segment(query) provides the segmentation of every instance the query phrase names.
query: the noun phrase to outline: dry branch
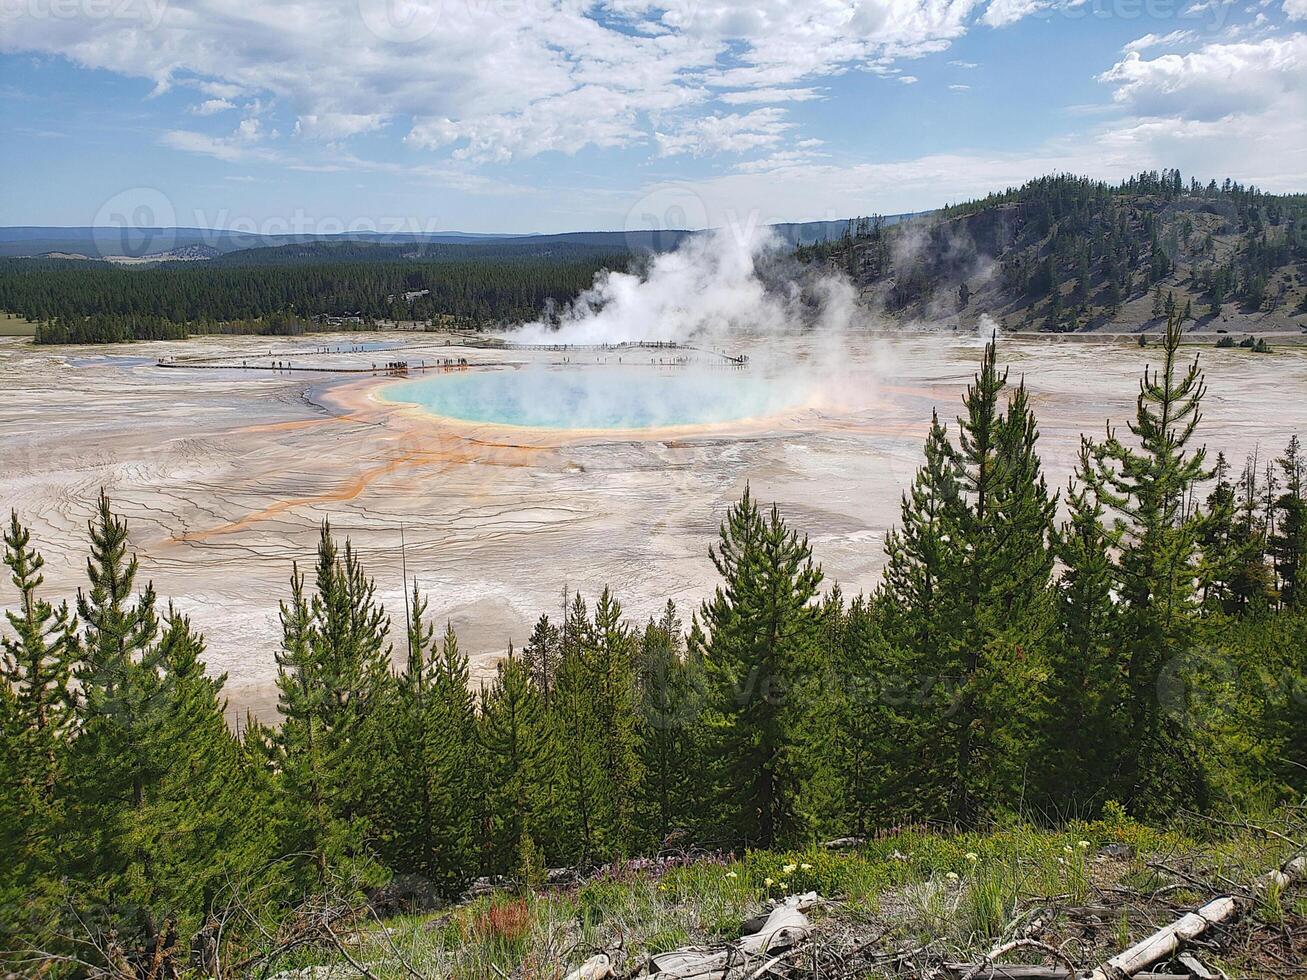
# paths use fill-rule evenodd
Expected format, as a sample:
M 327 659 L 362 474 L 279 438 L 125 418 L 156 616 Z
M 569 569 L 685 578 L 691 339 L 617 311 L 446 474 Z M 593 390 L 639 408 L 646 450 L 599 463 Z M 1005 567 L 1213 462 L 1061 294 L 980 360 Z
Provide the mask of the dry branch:
M 1175 954 L 1184 943 L 1197 937 L 1213 926 L 1231 920 L 1245 901 L 1232 896 L 1222 896 L 1187 914 L 1114 957 L 1093 971 L 1089 980 L 1120 980 L 1137 976 L 1147 967 Z M 1270 887 L 1282 887 L 1307 873 L 1307 857 L 1299 856 L 1280 869 L 1272 870 L 1255 883 L 1253 891 L 1254 896 Z

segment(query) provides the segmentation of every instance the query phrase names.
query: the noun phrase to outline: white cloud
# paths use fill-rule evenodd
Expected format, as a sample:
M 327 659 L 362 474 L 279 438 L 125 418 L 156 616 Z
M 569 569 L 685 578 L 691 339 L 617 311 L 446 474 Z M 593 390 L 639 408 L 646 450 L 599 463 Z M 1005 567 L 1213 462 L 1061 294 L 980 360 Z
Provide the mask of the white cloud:
M 751 104 L 770 104 L 786 102 L 805 102 L 823 98 L 821 91 L 816 88 L 764 88 L 727 92 L 717 97 L 723 102 L 731 105 Z
M 970 90 L 971 86 L 964 84 L 952 84 L 948 86 L 951 91 L 958 92 L 965 92 Z
M 327 113 L 302 115 L 297 118 L 294 130 L 296 135 L 316 140 L 333 141 L 381 129 L 389 119 L 386 115 L 378 113 Z
M 738 154 L 776 145 L 792 124 L 784 121 L 784 110 L 773 108 L 763 108 L 744 114 L 719 114 L 689 120 L 669 132 L 659 132 L 655 134 L 660 157 L 688 154 L 697 157 L 722 153 Z
M 1190 30 L 1176 30 L 1164 35 L 1150 33 L 1129 42 L 1123 47 L 1122 52 L 1141 52 L 1150 48 L 1172 46 L 1197 40 L 1197 34 Z
M 948 63 L 950 66 L 965 70 L 973 70 L 979 68 L 979 64 L 974 62 L 970 62 L 958 60 L 953 60 Z
M 164 133 L 159 141 L 165 146 L 185 152 L 209 156 L 228 162 L 246 162 L 250 161 L 277 162 L 280 158 L 276 153 L 266 148 L 253 145 L 249 136 L 239 132 L 227 137 L 217 137 L 189 130 L 172 130 Z
M 197 115 L 206 116 L 215 114 L 236 108 L 234 103 L 226 99 L 218 98 L 203 101 L 191 109 L 192 113 Z
M 1114 87 L 1113 100 L 1139 116 L 1174 116 L 1185 119 L 1211 121 L 1235 114 L 1255 114 L 1280 106 L 1291 112 L 1307 91 L 1307 35 L 1298 34 L 1283 38 L 1270 37 L 1254 42 L 1210 44 L 1185 55 L 1170 54 L 1147 60 L 1134 50 L 1098 78 Z
M 916 76 L 908 75 L 902 75 L 897 79 L 901 84 L 909 85 L 916 84 L 919 80 Z
M 639 104 L 633 97 L 617 94 L 600 85 L 587 85 L 581 88 L 532 102 L 521 111 L 493 114 L 462 120 L 445 117 L 419 118 L 405 140 L 412 145 L 429 149 L 437 149 L 457 144 L 452 154 L 456 159 L 503 162 L 551 151 L 573 154 L 587 146 L 610 148 L 622 147 L 641 140 L 645 135 L 637 120 Z M 669 110 L 676 107 L 670 104 L 659 108 Z
M 1052 0 L 991 0 L 980 20 L 988 26 L 997 28 L 1007 26 L 1033 14 L 1053 6 Z
M 1133 51 L 1098 78 L 1113 87 L 1113 101 L 1127 118 L 1101 128 L 1096 137 L 1106 148 L 1139 160 L 1141 166 L 1179 166 L 1182 171 L 1202 176 L 1232 176 L 1274 191 L 1298 190 L 1307 171 L 1307 35 L 1271 36 L 1254 41 L 1209 44 L 1187 54 L 1166 54 L 1148 60 Z
M 775 172 L 793 166 L 810 162 L 818 156 L 803 150 L 780 150 L 763 158 L 741 162 L 733 168 L 736 172 L 750 174 Z
M 1284 0 L 1283 6 L 1283 10 L 1286 16 L 1292 20 L 1307 20 L 1307 0 Z
M 734 0 L 559 0 L 555 2 L 492 3 L 487 0 L 298 0 L 293 4 L 258 4 L 240 0 L 176 0 L 150 5 L 151 19 L 19 16 L 6 19 L 0 51 L 55 54 L 77 64 L 150 80 L 158 93 L 176 86 L 194 87 L 211 101 L 258 101 L 302 135 L 334 142 L 374 130 L 389 120 L 412 119 L 409 143 L 467 160 L 508 160 L 543 152 L 649 143 L 667 114 L 697 110 L 703 117 L 714 90 L 726 105 L 790 103 L 822 97 L 811 82 L 850 70 L 884 70 L 895 62 L 945 50 L 986 0 L 757 0 L 745 8 Z

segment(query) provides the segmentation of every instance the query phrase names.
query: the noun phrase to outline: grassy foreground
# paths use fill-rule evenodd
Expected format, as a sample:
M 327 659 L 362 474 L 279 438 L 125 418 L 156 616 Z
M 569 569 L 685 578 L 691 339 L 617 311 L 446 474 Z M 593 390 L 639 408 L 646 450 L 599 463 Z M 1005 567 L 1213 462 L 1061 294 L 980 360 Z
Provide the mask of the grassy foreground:
M 1302 809 L 1288 809 L 1258 823 L 1234 825 L 1179 821 L 1169 829 L 1152 829 L 1119 816 L 1051 831 L 1018 824 L 982 834 L 954 834 L 912 830 L 888 835 L 844 851 L 818 847 L 782 852 L 687 856 L 621 863 L 600 869 L 577 884 L 528 891 L 498 890 L 435 913 L 378 916 L 368 911 L 336 927 L 334 944 L 304 945 L 264 963 L 265 975 L 484 978 L 559 978 L 597 951 L 611 955 L 618 977 L 632 973 L 648 955 L 695 945 L 718 946 L 739 936 L 741 922 L 789 893 L 815 891 L 825 900 L 815 912 L 816 934 L 803 955 L 812 965 L 803 975 L 876 977 L 913 976 L 930 964 L 975 960 L 1003 941 L 1024 935 L 1057 947 L 1079 968 L 1089 969 L 1210 898 L 1232 893 L 1294 854 L 1305 823 Z M 1238 924 L 1215 935 L 1216 946 L 1202 951 L 1204 963 L 1235 977 L 1299 976 L 1307 957 L 1307 887 L 1266 894 Z M 1022 950 L 1008 959 L 1036 963 L 1038 950 Z

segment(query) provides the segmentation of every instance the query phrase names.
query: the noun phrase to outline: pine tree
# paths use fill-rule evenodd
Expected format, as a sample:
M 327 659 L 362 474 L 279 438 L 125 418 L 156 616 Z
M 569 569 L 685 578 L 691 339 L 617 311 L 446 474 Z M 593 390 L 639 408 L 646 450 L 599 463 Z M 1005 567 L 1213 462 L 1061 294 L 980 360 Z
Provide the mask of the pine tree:
M 550 696 L 555 683 L 558 666 L 561 656 L 562 632 L 552 624 L 546 614 L 541 614 L 523 651 L 523 661 L 542 696 L 546 708 L 548 708 Z
M 960 598 L 963 614 L 954 670 L 959 686 L 957 705 L 946 740 L 955 759 L 950 807 L 952 817 L 969 825 L 979 814 L 979 798 L 1010 799 L 1022 782 L 1021 753 L 1007 752 L 1002 746 L 1030 738 L 1030 688 L 1037 686 L 1041 672 L 1040 649 L 1050 627 L 1051 534 L 1054 505 L 1040 472 L 1036 424 L 1022 383 L 1010 395 L 1004 412 L 999 397 L 1006 385 L 1006 372 L 998 372 L 996 340 L 992 339 L 982 358 L 981 368 L 963 399 L 967 414 L 960 418 L 956 476 L 964 503 L 957 520 L 958 535 L 951 546 L 961 555 Z
M 925 461 L 902 499 L 900 524 L 886 535 L 887 562 L 880 593 L 889 635 L 898 643 L 910 645 L 922 661 L 938 663 L 957 628 L 957 554 L 949 545 L 956 531 L 961 505 L 957 481 L 955 451 L 937 414 L 933 414 L 925 446 Z
M 1196 638 L 1198 627 L 1198 537 L 1202 518 L 1186 509 L 1193 484 L 1206 479 L 1205 450 L 1188 447 L 1200 421 L 1205 384 L 1196 358 L 1186 370 L 1177 363 L 1181 336 L 1178 321 L 1167 324 L 1161 371 L 1146 370 L 1140 386 L 1135 419 L 1128 427 L 1140 447 L 1128 447 L 1110 428 L 1105 440 L 1094 447 L 1095 466 L 1087 482 L 1114 515 L 1114 533 L 1119 541 L 1115 572 L 1120 603 L 1119 638 L 1124 657 L 1125 728 L 1118 765 L 1119 795 L 1137 814 L 1162 809 L 1181 799 L 1202 800 L 1207 789 L 1189 748 L 1189 737 L 1177 718 L 1164 711 L 1158 696 L 1158 680 L 1164 668 L 1180 664 Z
M 606 586 L 594 608 L 594 642 L 590 664 L 591 683 L 597 732 L 601 742 L 600 850 L 607 857 L 624 857 L 631 853 L 635 842 L 636 822 L 635 803 L 639 795 L 643 776 L 638 751 L 635 704 L 635 643 L 628 627 L 623 623 L 621 607 Z
M 858 596 L 844 613 L 842 635 L 832 659 L 836 677 L 841 681 L 837 732 L 834 747 L 841 777 L 843 831 L 863 837 L 876 828 L 919 812 L 914 801 L 917 780 L 927 761 L 912 757 L 912 747 L 920 740 L 912 710 L 916 687 L 903 685 L 904 665 L 899 654 L 888 642 L 874 611 L 863 596 Z
M 30 534 L 20 523 L 16 512 L 11 512 L 11 521 L 4 537 L 5 551 L 4 562 L 11 571 L 11 579 L 19 595 L 19 607 L 5 614 L 13 635 L 0 637 L 0 677 L 13 690 L 21 741 L 22 780 L 42 809 L 53 804 L 55 785 L 60 775 L 63 748 L 72 728 L 72 698 L 69 690 L 70 668 L 68 652 L 74 627 L 66 603 L 57 608 L 38 594 L 43 582 L 44 558 L 30 547 Z M 33 820 L 48 820 L 48 816 L 32 815 Z
M 282 604 L 283 643 L 278 659 L 279 708 L 284 719 L 279 733 L 285 794 L 286 853 L 309 854 L 319 883 L 336 864 L 365 879 L 375 875 L 362 843 L 368 832 L 368 777 L 378 764 L 380 727 L 371 723 L 372 711 L 390 699 L 389 649 L 385 643 L 389 622 L 349 542 L 341 554 L 326 522 L 319 541 L 314 594 L 308 599 L 298 568 L 292 574 L 290 601 Z
M 159 869 L 157 827 L 152 825 L 150 803 L 170 761 L 157 753 L 156 733 L 168 725 L 168 705 L 155 592 L 149 583 L 138 595 L 135 590 L 138 560 L 128 554 L 128 531 L 102 491 L 94 518 L 88 523 L 92 551 L 87 563 L 90 592 L 78 591 L 77 606 L 81 629 L 72 652 L 79 689 L 78 733 L 69 755 L 69 830 L 72 838 L 65 872 L 78 883 L 77 894 L 111 918 L 112 926 L 131 938 L 153 941 L 165 924 L 155 917 L 150 890 Z
M 253 887 L 276 852 L 276 838 L 264 814 L 272 800 L 262 792 L 257 774 L 246 764 L 243 750 L 226 723 L 225 674 L 209 675 L 203 659 L 205 644 L 186 617 L 170 608 L 166 614 L 159 642 L 160 662 L 163 671 L 161 724 L 152 734 L 152 755 L 167 761 L 166 769 L 148 797 L 149 823 L 154 833 L 151 886 L 157 919 L 170 918 L 174 930 L 182 937 L 195 935 L 225 888 L 233 881 Z M 179 949 L 176 955 L 183 958 L 190 953 Z
M 475 706 L 468 684 L 468 664 L 449 625 L 438 645 L 425 618 L 427 602 L 415 585 L 409 603 L 410 652 L 407 667 L 390 690 L 390 699 L 370 713 L 371 738 L 379 747 L 378 776 L 369 818 L 380 856 L 393 871 L 425 877 L 443 896 L 457 896 L 466 886 L 476 865 L 475 834 L 479 812 L 476 802 L 481 792 L 475 767 Z
M 509 648 L 508 656 L 498 664 L 495 679 L 490 688 L 482 691 L 479 730 L 479 740 L 485 772 L 488 866 L 499 874 L 515 871 L 522 855 L 536 851 L 535 838 L 542 832 L 554 760 L 541 699 L 520 659 Z
M 477 867 L 476 830 L 484 817 L 479 802 L 487 796 L 478 754 L 475 700 L 471 692 L 468 656 L 460 649 L 452 625 L 447 624 L 435 665 L 433 690 L 425 725 L 428 755 L 432 761 L 436 791 L 432 794 L 432 819 L 433 853 L 439 859 L 435 869 L 446 894 L 457 894 L 466 887 Z
M 585 866 L 597 856 L 601 829 L 605 756 L 594 684 L 593 657 L 596 640 L 588 609 L 581 595 L 576 593 L 568 610 L 563 633 L 561 654 L 549 707 L 549 727 L 558 755 L 559 768 L 556 788 L 559 813 L 557 827 L 563 859 Z
M 77 733 L 69 755 L 66 872 L 74 894 L 93 908 L 99 929 L 113 930 L 128 962 L 179 962 L 190 955 L 178 938 L 196 932 L 228 876 L 251 873 L 267 861 L 272 848 L 238 745 L 226 726 L 221 692 L 225 677 L 208 677 L 202 660 L 203 644 L 184 617 L 170 609 L 161 630 L 151 585 L 136 594 L 137 559 L 127 555 L 128 530 L 102 493 L 96 518 L 91 521 L 90 593 L 78 592 L 78 609 L 82 630 L 75 640 L 80 696 Z
M 1307 457 L 1301 449 L 1297 435 L 1291 438 L 1284 455 L 1277 462 L 1284 480 L 1284 492 L 1275 500 L 1276 528 L 1270 543 L 1270 549 L 1279 583 L 1280 600 L 1284 607 L 1291 609 L 1307 609 Z
M 716 766 L 721 812 L 735 838 L 762 847 L 801 839 L 814 824 L 814 815 L 806 808 L 806 792 L 819 777 L 821 759 L 812 724 L 813 679 L 819 677 L 818 637 L 820 610 L 811 605 L 822 577 L 806 540 L 788 528 L 774 504 L 767 519 L 761 516 L 747 488 L 740 502 L 731 508 L 711 557 L 723 580 L 712 599 L 704 603 L 701 616 L 709 634 L 704 656 L 711 701 L 709 750 Z
M 1272 516 L 1271 508 L 1263 506 L 1265 502 L 1259 487 L 1259 468 L 1257 456 L 1253 454 L 1248 459 L 1236 490 L 1238 504 L 1233 529 L 1237 550 L 1237 558 L 1231 581 L 1232 612 L 1237 615 L 1274 606 L 1278 601 L 1274 571 L 1267 561 L 1268 537 L 1268 524 Z M 1273 496 L 1273 487 L 1269 487 L 1269 496 Z
M 1119 683 L 1121 668 L 1112 643 L 1116 634 L 1112 559 L 1114 536 L 1106 525 L 1106 509 L 1087 482 L 1093 466 L 1092 444 L 1082 440 L 1077 470 L 1067 492 L 1068 517 L 1056 535 L 1056 553 L 1064 568 L 1057 587 L 1057 633 L 1051 649 L 1049 696 L 1044 763 L 1049 778 L 1045 790 L 1048 809 L 1067 817 L 1087 814 L 1104 801 L 1112 773 L 1111 747 L 1119 742 L 1118 720 L 1115 709 L 1121 698 Z
M 675 604 L 669 599 L 660 618 L 648 621 L 639 646 L 636 674 L 638 694 L 637 713 L 641 735 L 639 748 L 644 775 L 643 792 L 645 838 L 655 844 L 666 841 L 674 831 L 689 832 L 699 823 L 699 769 L 697 733 L 700 706 Z

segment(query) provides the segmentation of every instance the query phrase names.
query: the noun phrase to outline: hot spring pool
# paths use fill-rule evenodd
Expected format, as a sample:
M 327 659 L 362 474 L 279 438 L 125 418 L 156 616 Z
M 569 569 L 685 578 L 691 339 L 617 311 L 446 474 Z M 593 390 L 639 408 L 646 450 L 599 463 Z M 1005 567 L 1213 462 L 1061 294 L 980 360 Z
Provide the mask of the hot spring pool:
M 585 368 L 476 371 L 439 375 L 388 385 L 382 392 L 387 401 L 413 404 L 434 415 L 468 421 L 552 429 L 632 429 L 718 423 L 773 414 L 785 406 L 776 386 L 745 372 L 729 369 L 700 371 L 597 367 Z

